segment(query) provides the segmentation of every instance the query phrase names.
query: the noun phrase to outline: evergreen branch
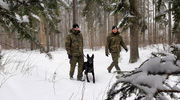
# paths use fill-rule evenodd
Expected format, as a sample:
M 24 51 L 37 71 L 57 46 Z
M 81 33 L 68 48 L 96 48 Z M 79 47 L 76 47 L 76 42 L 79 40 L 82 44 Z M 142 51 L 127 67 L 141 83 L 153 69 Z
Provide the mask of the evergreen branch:
M 180 90 L 170 90 L 166 89 L 162 90 L 159 89 L 159 91 L 158 89 L 154 95 L 155 98 L 159 93 L 180 93 Z

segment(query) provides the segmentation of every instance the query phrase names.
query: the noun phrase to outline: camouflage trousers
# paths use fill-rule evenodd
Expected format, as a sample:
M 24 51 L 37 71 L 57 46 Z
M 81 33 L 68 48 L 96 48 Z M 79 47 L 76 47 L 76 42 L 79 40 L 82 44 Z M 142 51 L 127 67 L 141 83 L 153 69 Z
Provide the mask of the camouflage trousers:
M 111 64 L 108 68 L 109 71 L 111 71 L 114 66 L 115 66 L 115 67 L 117 71 L 120 70 L 118 63 L 118 60 L 120 56 L 120 53 L 111 53 L 112 58 L 113 62 Z
M 78 56 L 73 56 L 70 60 L 70 65 L 71 65 L 69 74 L 71 78 L 72 77 L 73 77 L 76 65 L 78 62 L 78 73 L 77 78 L 80 79 L 82 78 L 83 65 L 84 61 L 84 57 L 82 56 L 80 56 L 76 57 Z

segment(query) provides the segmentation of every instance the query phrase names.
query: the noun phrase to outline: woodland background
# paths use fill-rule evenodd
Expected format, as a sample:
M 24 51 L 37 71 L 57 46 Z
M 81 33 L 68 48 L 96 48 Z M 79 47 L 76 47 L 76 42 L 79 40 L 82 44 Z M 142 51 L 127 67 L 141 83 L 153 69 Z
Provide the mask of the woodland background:
M 107 35 L 111 32 L 111 28 L 113 25 L 117 25 L 126 44 L 130 46 L 131 54 L 131 58 L 130 62 L 136 62 L 139 57 L 138 51 L 138 47 L 145 46 L 153 44 L 170 44 L 179 42 L 179 18 L 178 14 L 179 14 L 178 8 L 179 0 L 54 0 L 52 1 L 44 0 L 41 4 L 44 2 L 48 4 L 47 5 L 55 10 L 53 13 L 57 13 L 56 15 L 50 13 L 46 15 L 54 16 L 52 17 L 58 20 L 56 20 L 52 23 L 37 14 L 36 15 L 38 20 L 32 21 L 34 27 L 32 29 L 37 31 L 36 33 L 30 32 L 27 38 L 24 34 L 24 38 L 20 31 L 13 31 L 11 27 L 6 29 L 3 27 L 0 28 L 0 44 L 3 49 L 22 49 L 35 50 L 44 47 L 47 52 L 55 50 L 58 48 L 64 48 L 65 43 L 64 42 L 67 35 L 72 27 L 72 23 L 78 23 L 84 38 L 84 48 L 96 50 L 96 49 L 104 47 L 106 40 Z M 14 7 L 14 9 L 19 9 L 21 11 L 17 11 L 26 15 L 25 10 L 21 10 L 22 5 L 24 7 L 26 3 L 33 2 L 28 0 L 17 0 L 17 2 L 13 2 L 12 0 L 6 0 L 9 1 L 20 6 L 19 8 Z M 39 45 L 33 41 L 35 40 L 39 41 Z M 37 3 L 42 0 L 33 0 Z M 55 32 L 52 26 L 56 27 Z M 14 10 L 13 11 L 17 13 L 18 12 Z M 23 15 L 19 16 L 23 18 Z M 32 39 L 28 38 L 33 37 Z M 1 7 L 0 9 L 4 9 Z

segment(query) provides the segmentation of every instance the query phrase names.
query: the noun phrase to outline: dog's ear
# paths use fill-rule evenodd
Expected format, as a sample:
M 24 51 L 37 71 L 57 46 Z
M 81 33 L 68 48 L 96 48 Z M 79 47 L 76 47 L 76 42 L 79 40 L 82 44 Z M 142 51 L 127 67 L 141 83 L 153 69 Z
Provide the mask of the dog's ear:
M 87 58 L 89 58 L 89 54 L 87 54 Z
M 92 58 L 94 58 L 94 54 L 93 53 Z

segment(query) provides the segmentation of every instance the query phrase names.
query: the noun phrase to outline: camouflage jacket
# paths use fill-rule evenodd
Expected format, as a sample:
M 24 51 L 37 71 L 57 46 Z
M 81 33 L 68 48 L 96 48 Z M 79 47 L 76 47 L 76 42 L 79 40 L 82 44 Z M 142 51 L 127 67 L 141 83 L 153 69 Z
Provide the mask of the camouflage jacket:
M 83 56 L 83 37 L 81 33 L 80 32 L 80 31 L 75 32 L 72 28 L 70 31 L 70 34 L 67 35 L 65 43 L 65 49 L 66 47 L 67 54 L 69 54 L 73 56 Z
M 107 37 L 107 39 L 105 49 L 105 53 L 108 54 L 109 52 L 112 53 L 119 53 L 121 50 L 121 45 L 124 49 L 128 49 L 127 48 L 124 42 L 123 41 L 122 37 L 119 35 L 119 31 L 116 35 L 112 33 Z

